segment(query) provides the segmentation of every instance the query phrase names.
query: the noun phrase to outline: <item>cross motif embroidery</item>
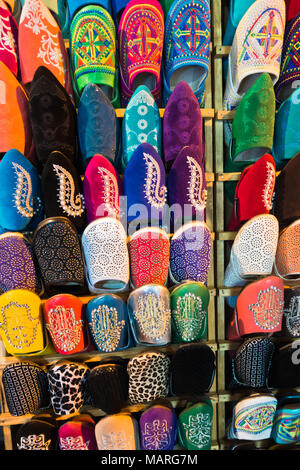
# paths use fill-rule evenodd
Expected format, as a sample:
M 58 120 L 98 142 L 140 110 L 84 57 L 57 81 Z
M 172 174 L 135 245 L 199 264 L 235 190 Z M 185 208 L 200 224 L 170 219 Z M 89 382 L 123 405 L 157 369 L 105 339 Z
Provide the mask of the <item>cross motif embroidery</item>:
M 209 37 L 209 33 L 208 29 L 202 30 L 200 26 L 200 22 L 197 16 L 197 11 L 194 9 L 189 10 L 190 16 L 185 26 L 188 28 L 182 31 L 178 28 L 174 33 L 175 37 L 179 39 L 182 37 L 186 37 L 186 42 L 192 52 L 195 52 L 197 48 L 197 41 L 199 41 L 201 36 L 205 37 L 207 40 Z
M 151 31 L 146 21 L 142 19 L 136 33 L 137 37 L 129 41 L 128 44 L 130 48 L 136 45 L 138 46 L 139 55 L 143 58 L 147 58 L 151 50 L 151 44 L 154 44 L 158 47 L 161 41 L 159 37 L 151 37 Z

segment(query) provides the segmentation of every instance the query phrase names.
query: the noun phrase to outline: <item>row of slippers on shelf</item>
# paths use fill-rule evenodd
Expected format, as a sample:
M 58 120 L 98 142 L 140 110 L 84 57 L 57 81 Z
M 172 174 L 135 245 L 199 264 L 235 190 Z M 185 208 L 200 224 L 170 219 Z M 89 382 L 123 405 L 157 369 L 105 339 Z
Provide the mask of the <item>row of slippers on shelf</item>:
M 111 414 L 118 413 L 128 405 L 143 405 L 168 397 L 199 397 L 204 395 L 211 389 L 215 375 L 215 355 L 210 347 L 202 342 L 179 346 L 171 356 L 154 348 L 137 354 L 130 359 L 124 359 L 118 356 L 112 356 L 97 362 L 86 363 L 63 359 L 48 366 L 44 366 L 25 359 L 7 364 L 2 370 L 2 385 L 9 413 L 13 416 L 23 416 L 50 407 L 57 417 L 63 417 L 79 412 L 83 406 L 88 405 L 101 410 L 105 413 Z
M 156 405 L 150 406 L 139 415 L 124 412 L 107 416 L 99 420 L 88 414 L 80 414 L 66 421 L 57 421 L 47 415 L 39 414 L 28 422 L 20 426 L 14 437 L 15 450 L 123 450 L 167 451 L 176 448 L 190 450 L 210 450 L 212 435 L 213 409 L 209 399 L 187 407 L 178 413 L 171 405 Z

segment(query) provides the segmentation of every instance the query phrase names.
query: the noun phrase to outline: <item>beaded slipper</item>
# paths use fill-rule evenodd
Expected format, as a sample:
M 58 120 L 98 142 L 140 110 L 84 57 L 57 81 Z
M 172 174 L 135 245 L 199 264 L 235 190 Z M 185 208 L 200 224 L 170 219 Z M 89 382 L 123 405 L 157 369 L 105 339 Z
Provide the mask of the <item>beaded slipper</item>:
M 75 167 L 72 163 L 65 155 L 58 151 L 54 151 L 50 155 L 45 164 L 41 177 L 42 200 L 44 205 L 46 218 L 59 216 L 68 218 L 74 224 L 78 231 L 82 230 L 85 224 L 85 218 L 86 214 L 84 198 L 82 192 L 80 177 Z
M 171 317 L 169 292 L 167 288 L 154 284 L 148 284 L 132 291 L 128 298 L 128 313 L 130 321 L 132 334 L 136 345 L 161 346 L 165 345 L 171 342 Z
M 86 317 L 89 330 L 97 350 L 108 353 L 127 349 L 131 344 L 131 340 L 129 320 L 126 303 L 119 297 L 113 294 L 104 294 L 99 296 L 98 296 L 89 301 L 86 307 Z
M 205 95 L 204 96 L 206 78 L 209 70 L 210 44 L 210 6 L 208 0 L 195 0 L 191 3 L 187 0 L 175 0 L 170 8 L 166 19 L 164 47 L 164 69 L 163 73 L 164 83 L 164 104 L 165 106 L 173 90 L 179 82 L 184 81 L 189 84 L 197 99 L 201 107 L 204 107 Z
M 141 450 L 156 451 L 162 451 L 173 450 L 176 442 L 177 434 L 177 420 L 175 410 L 169 406 L 161 405 L 155 405 L 142 412 L 139 422 L 141 445 Z
M 36 169 L 24 155 L 13 148 L 6 153 L 0 162 L 0 226 L 6 230 L 17 231 L 22 231 L 27 229 L 30 224 L 35 226 L 44 218 L 44 209 L 42 201 L 41 184 L 40 178 Z
M 102 155 L 94 155 L 87 167 L 84 175 L 83 186 L 84 196 L 87 214 L 88 224 L 101 217 L 114 217 L 119 219 L 120 213 L 120 197 L 122 189 L 121 186 L 121 181 L 113 165 Z
M 282 336 L 296 338 L 300 337 L 300 289 L 296 287 L 297 288 L 289 288 L 285 289 L 284 296 L 284 310 L 283 321 Z

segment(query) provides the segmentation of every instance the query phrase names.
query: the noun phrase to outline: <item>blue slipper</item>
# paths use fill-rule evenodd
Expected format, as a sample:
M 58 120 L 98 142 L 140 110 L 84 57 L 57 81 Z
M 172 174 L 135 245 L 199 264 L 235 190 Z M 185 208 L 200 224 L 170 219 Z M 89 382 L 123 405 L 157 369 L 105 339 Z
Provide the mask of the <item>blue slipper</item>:
M 42 220 L 44 214 L 42 202 L 40 178 L 36 169 L 22 153 L 15 149 L 10 149 L 4 156 L 0 163 L 0 226 L 8 230 L 19 231 L 26 229 L 34 219 L 36 224 Z
M 149 89 L 145 86 L 141 85 L 136 90 L 130 100 L 126 108 L 124 118 L 122 122 L 123 159 L 124 171 L 133 153 L 139 145 L 146 142 L 153 146 L 158 154 L 161 155 L 161 120 L 158 107 Z
M 164 91 L 163 100 L 165 106 L 175 86 L 182 80 L 188 83 L 195 94 L 201 107 L 204 105 L 204 99 L 205 81 L 208 74 L 209 66 L 210 44 L 210 8 L 208 0 L 193 0 L 192 4 L 187 0 L 176 0 L 172 5 L 168 13 L 165 26 L 164 61 Z

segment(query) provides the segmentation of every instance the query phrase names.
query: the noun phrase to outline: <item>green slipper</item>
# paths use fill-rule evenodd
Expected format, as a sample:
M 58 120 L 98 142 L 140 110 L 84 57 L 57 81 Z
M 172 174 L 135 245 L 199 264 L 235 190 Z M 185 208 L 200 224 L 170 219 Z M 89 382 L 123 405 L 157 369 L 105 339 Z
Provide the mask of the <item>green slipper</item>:
M 187 450 L 210 450 L 211 446 L 213 415 L 213 408 L 210 399 L 206 399 L 201 402 L 199 402 L 181 412 L 178 418 L 178 441 L 180 446 Z

